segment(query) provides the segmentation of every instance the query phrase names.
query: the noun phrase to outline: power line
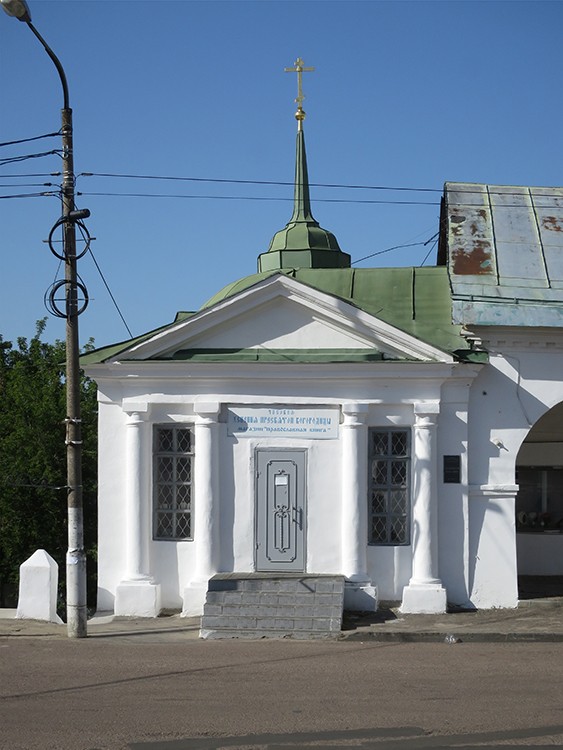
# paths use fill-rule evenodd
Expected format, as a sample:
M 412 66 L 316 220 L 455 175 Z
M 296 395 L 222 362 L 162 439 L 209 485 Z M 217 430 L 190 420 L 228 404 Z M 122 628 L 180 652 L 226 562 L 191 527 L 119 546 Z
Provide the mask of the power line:
M 57 185 L 54 183 L 49 182 L 47 183 L 19 183 L 17 187 L 51 187 Z M 4 185 L 0 184 L 0 188 L 13 188 L 13 185 Z
M 427 253 L 420 265 L 423 266 L 435 248 L 438 243 L 438 238 L 436 238 Z M 427 244 L 429 243 L 425 243 L 423 244 Z
M 421 242 L 410 243 L 397 245 L 375 252 L 356 260 L 352 261 L 352 264 L 356 264 L 368 259 L 390 252 L 394 250 L 399 249 L 424 245 L 427 245 L 430 240 L 429 241 Z
M 61 172 L 53 172 L 51 173 L 38 173 L 20 174 L 2 175 L 2 179 L 15 178 L 21 178 L 44 177 L 61 177 Z
M 114 197 L 158 198 L 195 199 L 218 200 L 274 201 L 280 201 L 293 202 L 293 198 L 288 197 L 254 196 L 216 195 L 172 194 L 134 193 L 98 192 L 82 192 L 78 191 L 77 196 Z M 315 198 L 315 203 L 341 203 L 364 204 L 405 205 L 418 205 L 439 206 L 441 202 L 431 201 L 413 201 L 356 199 L 345 199 Z
M 294 181 L 252 180 L 180 176 L 147 175 L 141 174 L 110 173 L 80 172 L 76 177 L 100 177 L 124 179 L 134 179 L 164 181 L 179 181 L 230 184 L 244 184 L 282 186 L 288 186 L 293 187 Z M 309 182 L 310 187 L 316 187 L 338 189 L 367 190 L 409 192 L 425 192 L 443 194 L 443 188 L 416 187 L 404 186 L 347 184 L 343 183 L 319 183 Z M 488 195 L 517 196 L 522 196 L 526 193 L 504 190 L 489 190 Z M 463 189 L 455 188 L 455 192 L 467 195 L 485 195 L 480 189 Z M 543 192 L 541 197 L 561 197 L 561 192 Z M 542 190 L 548 190 L 551 188 L 542 188 Z M 530 185 L 531 190 L 535 188 Z
M 160 198 L 173 199 L 243 201 L 271 201 L 294 202 L 293 197 L 273 196 L 250 196 L 195 194 L 112 192 L 85 192 L 77 191 L 76 196 L 101 197 L 147 198 L 156 199 Z M 374 199 L 319 198 L 315 196 L 315 203 L 382 205 L 413 206 L 430 206 L 441 207 L 441 201 L 406 200 Z M 32 197 L 40 197 L 59 194 L 52 191 L 39 193 L 14 194 L 0 197 L 0 199 Z M 510 208 L 527 208 L 521 204 L 505 203 L 501 205 L 493 206 L 495 210 Z M 451 206 L 460 209 L 477 209 L 480 205 L 474 204 L 468 204 L 456 203 Z M 553 209 L 554 205 L 543 205 L 535 203 L 534 209 Z M 486 204 L 480 207 L 487 209 Z
M 207 178 L 172 176 L 144 175 L 109 173 L 81 172 L 76 177 L 99 177 L 133 179 L 175 181 L 203 182 L 212 183 L 243 184 L 286 186 L 293 186 L 295 182 L 281 181 L 252 180 L 217 178 Z M 359 185 L 332 183 L 317 183 L 309 182 L 310 187 L 342 188 L 351 189 L 372 190 L 430 192 L 442 193 L 442 189 L 428 188 L 394 187 L 388 186 Z
M 189 199 L 254 201 L 275 201 L 294 202 L 294 197 L 264 196 L 247 196 L 225 195 L 195 194 L 149 193 L 117 192 L 84 192 L 78 191 L 77 196 L 112 197 L 146 198 Z M 379 199 L 357 199 L 335 198 L 323 198 L 315 197 L 314 203 L 353 204 L 383 205 L 422 206 L 430 206 L 441 207 L 441 201 L 407 200 Z M 459 209 L 488 209 L 488 205 L 454 203 L 451 207 Z M 508 208 L 527 208 L 521 204 L 505 203 L 492 207 L 496 210 Z M 552 210 L 555 206 L 549 205 L 543 205 L 535 203 L 534 208 L 539 209 L 547 209 Z
M 20 194 L 4 195 L 0 195 L 0 199 L 6 199 L 29 198 L 57 196 L 61 195 L 59 192 L 49 191 L 44 192 L 28 193 Z
M 292 187 L 295 183 L 287 181 L 263 180 L 251 180 L 180 176 L 150 175 L 140 174 L 81 172 L 75 177 L 98 177 L 124 179 L 133 179 L 163 181 L 176 181 L 202 183 L 262 185 Z M 316 183 L 310 182 L 310 187 L 338 189 L 365 190 L 430 193 L 443 194 L 443 188 L 378 185 L 365 185 L 338 183 Z M 88 192 L 81 195 L 98 195 L 134 197 L 184 197 L 184 196 L 136 193 L 92 193 Z M 2 175 L 3 178 L 40 177 L 60 176 L 60 171 L 51 173 Z M 504 190 L 489 190 L 487 195 L 512 196 L 522 197 L 526 193 Z M 484 196 L 483 190 L 478 189 L 461 189 L 455 188 L 457 194 Z M 540 197 L 561 197 L 561 192 L 542 192 Z M 185 196 L 211 198 L 216 196 Z M 435 203 L 420 203 L 424 205 L 435 205 Z M 549 190 L 549 188 L 542 188 L 542 190 Z M 517 207 L 511 205 L 505 207 Z
M 61 135 L 60 131 L 55 133 L 50 133 L 33 137 L 6 142 L 0 143 L 0 147 L 9 146 L 29 142 L 41 139 L 51 137 L 59 136 Z
M 29 154 L 13 157 L 8 158 L 0 160 L 0 166 L 23 161 L 30 159 L 40 158 L 52 155 L 61 155 L 62 152 L 59 150 L 52 150 L 50 151 L 37 153 L 33 154 Z
M 96 259 L 91 248 L 90 249 L 90 253 L 94 263 L 102 280 L 119 315 L 129 334 L 130 338 L 133 338 L 133 335 L 126 321 L 114 296 Z

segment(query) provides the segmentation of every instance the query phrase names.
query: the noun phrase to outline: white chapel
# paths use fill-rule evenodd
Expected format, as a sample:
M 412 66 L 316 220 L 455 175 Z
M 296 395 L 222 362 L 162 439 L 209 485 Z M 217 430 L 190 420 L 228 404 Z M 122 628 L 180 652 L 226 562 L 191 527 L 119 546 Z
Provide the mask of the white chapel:
M 332 593 L 329 629 L 337 628 L 342 609 L 375 611 L 379 601 L 398 601 L 404 613 L 441 613 L 449 607 L 478 608 L 517 607 L 521 578 L 563 574 L 563 189 L 445 183 L 436 267 L 355 269 L 334 235 L 314 220 L 310 202 L 302 107 L 298 96 L 294 209 L 290 220 L 258 257 L 258 271 L 228 285 L 197 311 L 178 314 L 174 321 L 133 340 L 99 349 L 81 357 L 85 372 L 97 382 L 99 406 L 99 485 L 98 610 L 125 616 L 157 616 L 163 610 L 180 610 L 186 616 L 210 615 L 207 626 L 219 625 L 219 590 L 236 592 L 239 611 L 250 591 L 254 629 L 291 630 L 298 620 L 259 618 L 259 582 L 268 581 L 269 591 L 316 586 L 318 603 Z

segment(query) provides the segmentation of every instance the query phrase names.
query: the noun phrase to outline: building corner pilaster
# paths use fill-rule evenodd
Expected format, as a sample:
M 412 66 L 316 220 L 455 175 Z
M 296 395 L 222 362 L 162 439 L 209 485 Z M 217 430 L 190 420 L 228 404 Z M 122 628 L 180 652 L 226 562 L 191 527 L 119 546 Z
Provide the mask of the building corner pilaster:
M 369 404 L 363 403 L 344 403 L 342 407 L 343 421 L 341 427 L 342 465 L 342 485 L 341 489 L 342 503 L 341 528 L 342 572 L 346 577 L 344 595 L 344 608 L 353 611 L 375 611 L 377 607 L 377 590 L 367 573 L 367 452 L 368 448 L 367 423 Z
M 150 574 L 149 549 L 151 515 L 147 473 L 144 469 L 146 452 L 149 448 L 147 434 L 147 423 L 148 405 L 144 403 L 137 403 L 123 408 L 127 415 L 125 445 L 126 463 L 125 467 L 126 481 L 125 503 L 126 507 L 126 569 L 124 577 L 116 587 L 114 610 L 116 616 L 158 617 L 161 607 L 161 595 L 160 584 L 156 582 Z
M 195 503 L 194 519 L 195 565 L 193 577 L 184 589 L 182 616 L 200 616 L 203 610 L 209 579 L 220 570 L 219 487 L 219 458 L 218 423 L 221 404 L 216 401 L 202 402 L 195 402 L 194 411 L 196 415 L 195 430 L 195 459 L 194 463 L 195 489 L 194 495 Z
M 413 432 L 413 473 L 412 542 L 412 574 L 408 585 L 404 587 L 400 612 L 405 613 L 419 613 L 438 614 L 446 611 L 447 601 L 447 594 L 437 574 L 437 481 L 436 432 L 439 410 L 439 402 L 419 402 L 414 405 L 415 422 Z

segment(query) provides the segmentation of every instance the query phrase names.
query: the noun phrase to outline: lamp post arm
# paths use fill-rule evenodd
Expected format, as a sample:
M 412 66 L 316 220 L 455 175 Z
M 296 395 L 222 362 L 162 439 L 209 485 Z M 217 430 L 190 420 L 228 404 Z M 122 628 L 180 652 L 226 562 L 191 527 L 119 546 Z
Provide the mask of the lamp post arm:
M 68 85 L 64 70 L 60 61 L 41 35 L 34 26 L 31 21 L 26 21 L 27 25 L 38 39 L 53 62 L 60 77 L 63 91 L 63 109 L 70 109 Z

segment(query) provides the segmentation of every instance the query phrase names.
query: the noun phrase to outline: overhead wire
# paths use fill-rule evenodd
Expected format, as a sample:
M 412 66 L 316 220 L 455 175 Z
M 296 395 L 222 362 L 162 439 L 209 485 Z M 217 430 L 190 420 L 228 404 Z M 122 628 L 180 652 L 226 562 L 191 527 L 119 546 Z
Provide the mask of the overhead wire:
M 19 182 L 18 187 L 51 187 L 55 185 L 56 184 L 52 183 L 48 182 L 49 183 L 20 183 Z M 15 186 L 11 185 L 4 185 L 0 184 L 0 188 L 12 188 Z
M 90 254 L 95 265 L 101 278 L 112 301 L 125 327 L 129 334 L 130 338 L 133 338 L 133 334 L 130 329 L 114 296 L 105 277 L 91 248 L 90 249 Z
M 99 177 L 123 179 L 132 179 L 166 181 L 206 182 L 211 183 L 268 185 L 277 186 L 294 186 L 294 181 L 256 180 L 179 176 L 154 175 L 100 172 L 82 172 L 75 175 L 78 177 Z M 309 187 L 316 187 L 338 189 L 365 190 L 434 193 L 443 194 L 443 188 L 379 185 L 371 185 L 336 183 L 321 183 L 309 182 Z M 503 190 L 490 190 L 489 195 L 516 196 L 523 196 L 522 192 L 511 191 L 502 186 Z M 478 189 L 455 188 L 455 192 L 470 195 L 483 195 L 482 191 Z M 561 192 L 541 192 L 542 197 L 561 197 Z M 453 183 L 460 185 L 466 185 L 472 183 Z M 544 191 L 551 188 L 540 188 Z
M 10 146 L 13 145 L 39 140 L 44 138 L 60 136 L 62 132 L 58 131 L 57 132 L 45 134 L 28 138 L 11 141 L 0 143 L 0 147 Z
M 263 180 L 251 180 L 182 176 L 97 172 L 80 172 L 75 177 L 91 177 L 161 181 L 175 181 L 197 183 L 274 186 L 291 187 L 295 183 L 287 181 Z M 170 193 L 118 192 L 102 191 L 80 191 L 80 195 L 99 197 L 114 197 L 163 198 L 221 200 L 251 200 L 255 201 L 292 200 L 291 198 L 264 196 L 198 195 Z M 433 193 L 443 194 L 442 188 L 334 183 L 309 183 L 310 187 L 346 190 L 368 190 L 392 192 Z M 438 201 L 382 199 L 318 198 L 314 202 L 350 203 L 382 205 L 439 205 Z M 520 197 L 524 193 L 504 190 L 489 190 L 489 195 L 512 196 Z M 10 178 L 48 176 L 60 176 L 59 172 L 45 174 L 3 175 L 4 178 Z M 482 190 L 457 188 L 455 193 L 466 195 L 483 195 Z M 550 193 L 544 187 L 541 198 L 561 197 L 560 193 Z M 61 152 L 55 151 L 23 157 L 13 157 L 17 160 Z M 518 204 L 506 203 L 502 207 L 518 207 Z M 542 206 L 536 204 L 536 208 L 552 208 L 552 206 Z M 464 204 L 456 202 L 461 208 Z
M 422 261 L 420 265 L 422 268 L 436 247 L 438 243 L 438 238 L 436 238 Z M 431 238 L 432 239 L 428 241 L 430 242 L 433 239 Z M 424 243 L 425 245 L 429 243 Z
M 27 198 L 46 197 L 59 196 L 61 192 L 57 191 L 43 191 L 45 192 L 26 193 L 20 194 L 4 195 L 0 195 L 0 199 L 14 199 Z
M 116 299 L 94 254 L 90 243 L 88 249 L 95 266 L 115 308 L 125 327 L 130 337 L 133 338 L 133 335 L 118 304 Z M 78 227 L 82 235 L 83 240 L 87 242 L 83 228 L 78 223 Z M 77 208 L 76 203 L 74 203 L 75 211 Z M 88 238 L 92 240 L 96 238 Z
M 217 178 L 208 178 L 177 176 L 143 175 L 112 173 L 81 172 L 76 177 L 100 177 L 134 179 L 173 181 L 206 182 L 215 183 L 240 184 L 270 185 L 285 186 L 294 186 L 294 181 L 252 180 Z M 420 188 L 362 185 L 334 183 L 319 183 L 309 182 L 310 187 L 343 188 L 350 189 L 373 190 L 387 190 L 426 192 L 436 192 L 441 193 L 442 191 L 436 188 Z
M 179 194 L 157 193 L 127 193 L 78 191 L 77 196 L 112 197 L 152 198 L 193 199 L 218 200 L 274 201 L 294 202 L 292 197 L 260 196 L 214 195 L 204 194 Z M 440 201 L 411 201 L 364 199 L 357 199 L 315 198 L 315 203 L 338 203 L 384 205 L 417 205 L 440 206 Z
M 34 154 L 29 154 L 6 158 L 0 160 L 0 166 L 24 161 L 29 159 L 33 159 L 40 158 L 52 155 L 61 155 L 61 150 L 59 149 L 49 151 L 36 153 Z
M 424 245 L 428 243 L 420 241 L 421 242 L 408 243 L 396 245 L 390 247 L 383 250 L 377 251 L 361 258 L 352 261 L 352 265 L 374 257 L 390 252 L 393 250 Z
M 163 181 L 176 181 L 202 183 L 259 185 L 282 186 L 294 186 L 294 181 L 264 180 L 256 180 L 221 178 L 161 175 L 97 172 L 81 172 L 76 175 L 77 179 L 81 177 L 98 177 L 122 179 L 133 179 Z M 430 193 L 443 194 L 443 188 L 418 187 L 385 185 L 371 185 L 336 183 L 321 183 L 309 182 L 310 187 L 338 189 L 365 190 Z M 2 175 L 3 178 L 60 176 L 61 172 L 52 172 L 50 173 L 37 173 Z M 523 192 L 509 191 L 504 186 L 502 190 L 489 190 L 489 195 L 516 196 L 522 196 Z M 468 189 L 457 187 L 454 192 L 469 195 L 484 195 L 480 189 Z M 541 197 L 562 197 L 560 192 L 546 192 L 551 188 L 542 188 Z M 61 153 L 58 151 L 16 158 L 32 158 L 53 153 Z M 146 195 L 138 193 L 133 195 Z M 147 195 L 152 198 L 152 193 Z M 468 183 L 456 183 L 460 185 Z
M 57 177 L 61 176 L 61 172 L 52 172 L 50 173 L 38 173 L 18 174 L 2 175 L 2 179 L 15 178 L 21 178 L 44 177 Z

